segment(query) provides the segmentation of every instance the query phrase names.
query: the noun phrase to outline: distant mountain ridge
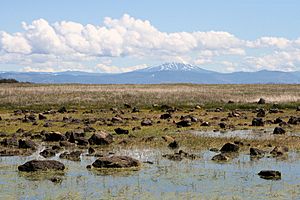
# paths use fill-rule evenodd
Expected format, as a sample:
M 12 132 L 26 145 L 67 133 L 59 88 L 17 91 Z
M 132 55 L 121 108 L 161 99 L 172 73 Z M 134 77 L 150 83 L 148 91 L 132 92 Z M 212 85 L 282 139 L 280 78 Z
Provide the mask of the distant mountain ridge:
M 11 79 L 15 79 L 21 82 L 46 83 L 71 83 L 94 84 L 150 84 L 173 83 L 184 83 L 207 84 L 265 84 L 269 83 L 282 84 L 300 84 L 300 71 L 292 72 L 271 71 L 265 70 L 254 72 L 244 72 L 222 73 L 206 70 L 199 67 L 188 64 L 178 63 L 165 63 L 158 66 L 150 67 L 125 73 L 116 74 L 98 73 L 94 73 L 75 71 L 57 72 L 53 73 L 49 72 L 0 72 L 0 78 Z

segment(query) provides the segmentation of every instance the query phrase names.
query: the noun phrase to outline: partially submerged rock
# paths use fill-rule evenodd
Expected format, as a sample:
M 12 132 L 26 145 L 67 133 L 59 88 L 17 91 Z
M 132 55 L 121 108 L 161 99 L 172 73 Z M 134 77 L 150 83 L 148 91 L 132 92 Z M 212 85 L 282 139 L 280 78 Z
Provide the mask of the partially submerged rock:
M 266 152 L 257 148 L 250 148 L 250 156 L 255 157 L 263 157 L 265 153 Z
M 273 170 L 263 170 L 258 173 L 258 174 L 261 178 L 266 179 L 276 180 L 280 180 L 281 178 L 281 172 Z
M 214 161 L 221 162 L 225 162 L 229 160 L 230 158 L 230 157 L 223 153 L 219 153 L 221 154 L 218 154 L 212 157 L 213 162 Z
M 140 166 L 140 162 L 137 160 L 133 158 L 126 156 L 112 156 L 110 157 L 101 157 L 96 160 L 92 165 L 93 167 L 98 168 L 125 168 L 136 167 Z
M 18 170 L 21 171 L 30 172 L 39 171 L 56 170 L 64 170 L 65 168 L 64 164 L 58 161 L 52 160 L 31 160 L 22 165 L 18 166 Z
M 239 150 L 239 146 L 235 144 L 229 143 L 225 143 L 227 144 L 224 144 L 222 148 L 219 150 L 223 153 L 225 153 L 238 152 Z
M 269 153 L 275 157 L 282 156 L 286 154 L 289 150 L 288 147 L 284 146 L 277 146 Z
M 44 157 L 45 158 L 47 158 L 55 156 L 56 151 L 51 149 L 47 149 L 43 150 L 41 153 L 40 151 L 40 155 Z
M 65 159 L 73 161 L 81 161 L 80 156 L 82 152 L 80 151 L 75 151 L 68 153 L 69 152 L 65 152 L 60 155 L 59 158 L 64 159 Z
M 18 142 L 19 144 L 19 148 L 30 149 L 35 150 L 37 146 L 32 140 L 23 140 L 21 138 Z

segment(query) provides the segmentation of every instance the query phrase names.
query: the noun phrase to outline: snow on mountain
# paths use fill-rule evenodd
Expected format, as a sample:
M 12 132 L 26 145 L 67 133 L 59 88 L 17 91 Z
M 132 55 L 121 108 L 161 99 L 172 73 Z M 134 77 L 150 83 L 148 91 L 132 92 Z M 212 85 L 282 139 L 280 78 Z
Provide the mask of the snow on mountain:
M 139 72 L 153 72 L 170 71 L 178 71 L 195 72 L 208 73 L 212 73 L 212 71 L 206 70 L 201 68 L 197 66 L 191 65 L 190 64 L 178 63 L 173 62 L 171 63 L 165 63 L 161 65 L 152 67 L 144 68 L 146 69 L 136 70 Z

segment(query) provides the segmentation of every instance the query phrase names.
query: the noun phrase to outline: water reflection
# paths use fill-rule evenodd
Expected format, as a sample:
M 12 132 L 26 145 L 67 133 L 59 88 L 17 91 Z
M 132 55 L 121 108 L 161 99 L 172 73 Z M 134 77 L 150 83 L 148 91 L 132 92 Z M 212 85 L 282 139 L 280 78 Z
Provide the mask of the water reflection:
M 65 164 L 67 168 L 63 174 L 33 173 L 26 174 L 17 172 L 17 166 L 25 162 L 34 158 L 40 158 L 38 154 L 33 155 L 29 157 L 2 157 L 0 161 L 0 190 L 1 198 L 6 199 L 58 199 L 62 198 L 71 199 L 215 199 L 213 198 L 226 199 L 297 199 L 300 195 L 300 160 L 299 153 L 294 152 L 290 152 L 285 160 L 282 160 L 271 157 L 265 157 L 258 160 L 251 159 L 249 155 L 241 154 L 226 163 L 217 163 L 210 160 L 216 153 L 208 151 L 198 152 L 189 152 L 201 155 L 200 159 L 193 160 L 185 159 L 181 161 L 171 161 L 162 157 L 161 154 L 170 153 L 169 149 L 128 149 L 124 148 L 115 152 L 116 155 L 125 155 L 133 157 L 142 161 L 151 161 L 153 164 L 144 163 L 138 171 L 122 170 L 116 173 L 112 171 L 107 172 L 95 170 L 87 170 L 86 166 L 92 163 L 96 158 L 88 156 L 82 156 L 82 162 L 76 162 L 65 160 L 59 160 Z M 282 179 L 278 181 L 266 180 L 259 178 L 258 172 L 267 169 L 271 169 L 281 171 L 282 175 Z M 54 177 L 62 178 L 58 185 L 50 179 Z M 57 155 L 54 159 L 59 159 Z

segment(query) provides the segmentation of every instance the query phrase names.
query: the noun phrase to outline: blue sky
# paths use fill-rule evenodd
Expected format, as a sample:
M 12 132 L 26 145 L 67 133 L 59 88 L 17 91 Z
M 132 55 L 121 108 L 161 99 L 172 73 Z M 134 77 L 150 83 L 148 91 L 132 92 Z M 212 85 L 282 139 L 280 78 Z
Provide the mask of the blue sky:
M 119 72 L 128 71 L 166 62 L 182 62 L 194 64 L 204 68 L 223 72 L 240 71 L 254 71 L 264 69 L 288 71 L 300 70 L 300 28 L 299 24 L 300 14 L 300 1 L 294 0 L 239 0 L 181 1 L 167 0 L 161 1 L 115 0 L 91 0 L 87 1 L 55 0 L 48 1 L 28 0 L 9 0 L 1 3 L 0 12 L 0 71 L 54 71 L 75 70 L 101 72 Z

